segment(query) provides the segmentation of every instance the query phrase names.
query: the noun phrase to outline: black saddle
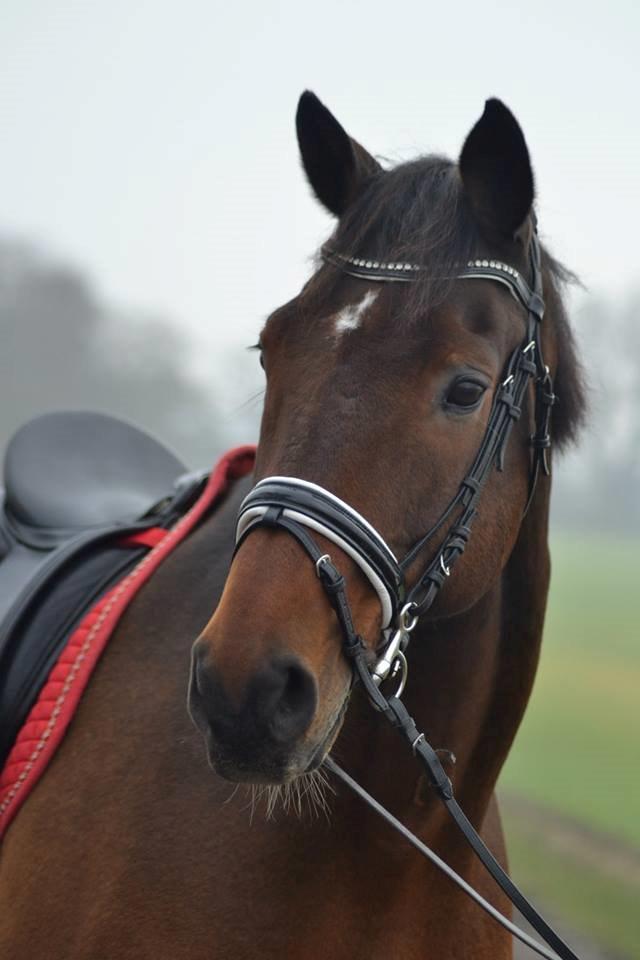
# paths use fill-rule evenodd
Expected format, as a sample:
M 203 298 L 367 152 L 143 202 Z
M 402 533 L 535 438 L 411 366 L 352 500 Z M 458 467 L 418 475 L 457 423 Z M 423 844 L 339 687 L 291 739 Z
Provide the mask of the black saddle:
M 13 437 L 5 454 L 4 473 L 5 490 L 0 490 L 0 767 L 65 641 L 88 607 L 135 565 L 148 548 L 141 546 L 122 546 L 122 538 L 153 526 L 170 527 L 198 496 L 206 475 L 188 473 L 178 458 L 155 439 L 138 428 L 110 416 L 82 411 L 47 414 L 28 422 Z
M 186 472 L 185 466 L 159 442 L 138 428 L 112 417 L 88 412 L 50 413 L 30 421 L 15 434 L 6 451 L 4 467 L 6 520 L 22 542 L 37 549 L 48 549 L 87 529 L 130 523 L 139 519 L 167 496 L 177 478 Z

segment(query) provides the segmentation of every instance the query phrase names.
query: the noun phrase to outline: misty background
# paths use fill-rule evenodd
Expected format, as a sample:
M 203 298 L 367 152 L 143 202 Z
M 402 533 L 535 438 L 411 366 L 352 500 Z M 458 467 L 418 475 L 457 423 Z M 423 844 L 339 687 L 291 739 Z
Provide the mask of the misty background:
M 555 462 L 552 513 L 553 580 L 542 661 L 534 694 L 502 781 L 502 803 L 515 879 L 561 922 L 585 959 L 636 957 L 640 859 L 640 755 L 637 696 L 640 680 L 639 606 L 636 576 L 640 528 L 640 261 L 636 229 L 640 219 L 640 125 L 638 121 L 640 4 L 625 0 L 594 7 L 578 0 L 444 5 L 411 0 L 396 6 L 377 0 L 224 4 L 210 0 L 3 0 L 0 22 L 0 453 L 18 425 L 47 410 L 90 408 L 123 417 L 156 434 L 191 467 L 210 467 L 226 447 L 257 440 L 264 382 L 253 345 L 267 314 L 297 293 L 311 271 L 311 256 L 332 229 L 332 219 L 312 199 L 300 167 L 294 130 L 295 103 L 304 88 L 314 89 L 349 132 L 388 165 L 431 151 L 456 156 L 489 95 L 502 98 L 523 126 L 534 165 L 542 242 L 582 280 L 568 291 L 570 314 L 589 382 L 590 420 L 579 447 Z
M 395 11 L 380 2 L 343 4 L 330 0 L 317 9 L 293 1 L 233 6 L 202 2 L 4 0 L 0 32 L 0 387 L 0 450 L 18 424 L 46 409 L 89 407 L 132 419 L 172 445 L 190 466 L 208 466 L 225 447 L 257 438 L 263 382 L 256 356 L 244 349 L 255 341 L 265 315 L 297 292 L 310 271 L 309 257 L 331 230 L 331 219 L 312 199 L 299 166 L 293 120 L 297 97 L 306 86 L 315 90 L 353 135 L 388 163 L 435 150 L 455 156 L 489 95 L 498 95 L 513 109 L 525 130 L 535 168 L 542 238 L 586 285 L 571 292 L 572 316 L 591 384 L 591 420 L 579 451 L 556 463 L 554 523 L 638 533 L 639 372 L 637 323 L 640 281 L 635 234 L 640 208 L 640 127 L 637 122 L 639 7 L 627 1 L 595 11 L 578 2 L 500 5 L 461 3 L 451 15 L 440 6 L 412 2 Z
M 210 357 L 211 378 L 196 375 L 199 358 L 195 339 L 172 315 L 128 308 L 111 301 L 74 262 L 57 258 L 32 244 L 7 235 L 0 237 L 0 385 L 0 450 L 20 424 L 46 410 L 88 408 L 115 414 L 147 428 L 172 447 L 190 467 L 207 467 L 225 448 L 258 438 L 264 379 L 254 351 L 228 346 Z M 640 508 L 637 493 L 640 470 L 640 288 L 621 300 L 584 294 L 573 314 L 590 383 L 591 407 L 589 425 L 578 449 L 554 462 L 553 523 L 562 528 L 609 531 L 626 536 L 640 533 Z

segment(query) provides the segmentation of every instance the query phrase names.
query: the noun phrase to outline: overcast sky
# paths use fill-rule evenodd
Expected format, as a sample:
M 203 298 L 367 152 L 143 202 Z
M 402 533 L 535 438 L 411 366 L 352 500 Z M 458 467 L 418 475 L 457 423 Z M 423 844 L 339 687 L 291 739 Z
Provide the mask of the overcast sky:
M 313 203 L 299 168 L 293 121 L 298 94 L 308 86 L 323 99 L 349 131 L 373 152 L 395 160 L 434 150 L 455 155 L 488 96 L 499 96 L 512 108 L 524 128 L 536 170 L 542 233 L 555 253 L 575 269 L 594 292 L 618 297 L 640 283 L 639 92 L 640 5 L 635 2 L 459 2 L 451 3 L 327 0 L 321 3 L 193 0 L 3 0 L 0 24 L 0 184 L 0 230 L 16 232 L 87 268 L 105 296 L 118 304 L 161 310 L 186 327 L 211 348 L 202 351 L 203 363 L 219 343 L 226 352 L 254 340 L 263 315 L 296 292 L 308 271 L 308 256 L 330 229 L 330 218 Z

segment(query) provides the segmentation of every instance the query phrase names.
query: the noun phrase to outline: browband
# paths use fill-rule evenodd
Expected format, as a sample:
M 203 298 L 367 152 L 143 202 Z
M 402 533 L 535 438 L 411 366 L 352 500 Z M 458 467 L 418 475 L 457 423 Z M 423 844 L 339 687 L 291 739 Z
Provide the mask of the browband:
M 499 260 L 478 258 L 468 261 L 465 267 L 456 267 L 456 272 L 451 279 L 493 279 L 507 287 L 518 303 L 533 313 L 541 320 L 544 312 L 544 303 L 540 294 L 532 290 L 520 272 L 515 268 Z M 405 262 L 383 262 L 373 259 L 346 256 L 325 245 L 321 252 L 324 260 L 336 266 L 348 275 L 377 282 L 415 282 L 428 269 L 424 266 Z
M 263 479 L 249 492 L 240 507 L 236 531 L 236 551 L 255 524 L 264 523 L 265 516 L 270 509 L 276 509 L 284 516 L 324 536 L 347 553 L 363 572 L 376 592 L 382 608 L 382 629 L 388 628 L 398 613 L 398 602 L 404 598 L 403 574 L 395 555 L 380 535 L 368 521 L 352 507 L 329 491 L 314 483 L 297 478 L 276 476 Z

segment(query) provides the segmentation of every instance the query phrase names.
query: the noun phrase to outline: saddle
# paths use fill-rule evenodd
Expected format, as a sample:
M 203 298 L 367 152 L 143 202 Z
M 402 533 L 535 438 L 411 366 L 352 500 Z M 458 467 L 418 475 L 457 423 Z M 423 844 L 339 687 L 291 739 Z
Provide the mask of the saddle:
M 157 440 L 133 425 L 99 413 L 65 412 L 42 415 L 20 428 L 9 443 L 4 461 L 4 490 L 0 489 L 0 770 L 30 708 L 67 638 L 88 607 L 128 572 L 154 544 L 148 539 L 156 528 L 168 529 L 194 503 L 206 479 L 206 473 L 188 473 L 181 461 Z

